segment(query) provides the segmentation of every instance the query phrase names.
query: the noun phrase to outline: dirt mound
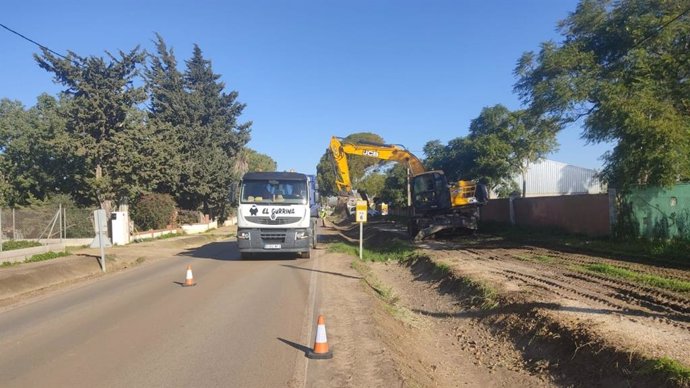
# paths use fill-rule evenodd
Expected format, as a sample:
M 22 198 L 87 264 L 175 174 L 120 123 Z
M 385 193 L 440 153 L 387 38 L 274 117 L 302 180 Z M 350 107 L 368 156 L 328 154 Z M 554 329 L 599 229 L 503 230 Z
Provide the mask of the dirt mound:
M 558 384 L 584 386 L 641 386 L 658 387 L 669 383 L 663 375 L 632 373 L 650 368 L 649 359 L 640 354 L 612 343 L 605 336 L 593 329 L 588 321 L 574 322 L 560 319 L 548 312 L 562 307 L 555 303 L 535 301 L 519 293 L 503 293 L 495 296 L 495 307 L 486 308 L 487 294 L 478 283 L 452 272 L 444 274 L 430 258 L 422 258 L 406 264 L 416 280 L 433 284 L 438 293 L 452 295 L 466 309 L 457 316 L 467 317 L 488 326 L 494 335 L 509 338 L 516 348 L 522 351 L 526 368 L 532 371 L 547 371 Z
M 505 338 L 521 353 L 526 369 L 532 372 L 546 372 L 556 384 L 584 386 L 688 386 L 687 370 L 690 362 L 690 294 L 592 271 L 601 268 L 622 268 L 633 273 L 687 281 L 690 277 L 687 271 L 619 261 L 613 256 L 600 257 L 577 252 L 540 248 L 480 235 L 460 239 L 428 241 L 418 245 L 419 251 L 425 258 L 408 263 L 400 270 L 409 272 L 413 282 L 427 284 L 427 291 L 411 309 L 421 315 L 460 322 L 470 320 L 487 327 L 496 338 Z M 398 234 L 380 225 L 368 225 L 369 247 L 389 244 Z M 461 307 L 456 311 L 432 311 L 423 307 L 433 298 L 449 296 Z M 347 236 L 358 235 L 358 229 L 342 231 Z M 411 287 L 399 281 L 398 288 Z M 389 264 L 380 273 L 391 270 Z

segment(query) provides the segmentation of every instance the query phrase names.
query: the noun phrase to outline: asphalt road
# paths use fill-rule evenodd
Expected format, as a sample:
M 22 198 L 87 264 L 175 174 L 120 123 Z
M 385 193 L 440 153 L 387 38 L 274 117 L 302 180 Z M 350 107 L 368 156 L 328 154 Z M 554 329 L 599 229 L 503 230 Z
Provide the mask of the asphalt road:
M 269 258 L 241 261 L 234 241 L 212 243 L 182 256 L 167 258 L 97 280 L 0 314 L 0 387 L 56 386 L 89 387 L 166 387 L 189 386 L 256 387 L 303 386 L 306 373 L 305 345 L 309 346 L 316 283 L 318 285 L 318 257 L 311 259 Z M 187 264 L 191 263 L 197 287 L 182 287 Z

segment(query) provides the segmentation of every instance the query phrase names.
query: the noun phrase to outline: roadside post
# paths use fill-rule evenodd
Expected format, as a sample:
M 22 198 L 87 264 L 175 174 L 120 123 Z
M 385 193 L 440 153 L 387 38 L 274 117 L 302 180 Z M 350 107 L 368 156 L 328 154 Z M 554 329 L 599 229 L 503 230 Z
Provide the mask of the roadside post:
M 361 260 L 363 256 L 363 224 L 368 221 L 367 220 L 368 201 L 358 200 L 356 204 L 356 220 L 360 225 L 359 248 L 359 256 Z
M 89 247 L 94 248 L 100 247 L 100 261 L 102 272 L 106 272 L 104 248 L 112 246 L 110 240 L 107 235 L 107 224 L 108 220 L 104 209 L 99 209 L 94 211 L 94 227 L 96 235 L 93 241 Z

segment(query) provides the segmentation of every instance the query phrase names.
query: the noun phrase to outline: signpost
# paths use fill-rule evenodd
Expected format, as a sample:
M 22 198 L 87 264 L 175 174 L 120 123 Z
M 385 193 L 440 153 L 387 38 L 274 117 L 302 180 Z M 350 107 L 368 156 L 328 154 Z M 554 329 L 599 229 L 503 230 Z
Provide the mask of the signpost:
M 91 249 L 92 248 L 100 247 L 100 261 L 102 272 L 106 272 L 104 248 L 112 246 L 111 242 L 107 235 L 108 230 L 107 225 L 108 220 L 106 217 L 106 213 L 104 209 L 99 209 L 94 211 L 94 227 L 96 235 L 91 245 Z
M 367 218 L 368 202 L 363 200 L 358 200 L 356 204 L 356 220 L 360 225 L 359 251 L 359 256 L 361 260 L 363 255 L 363 248 L 363 223 L 367 222 Z

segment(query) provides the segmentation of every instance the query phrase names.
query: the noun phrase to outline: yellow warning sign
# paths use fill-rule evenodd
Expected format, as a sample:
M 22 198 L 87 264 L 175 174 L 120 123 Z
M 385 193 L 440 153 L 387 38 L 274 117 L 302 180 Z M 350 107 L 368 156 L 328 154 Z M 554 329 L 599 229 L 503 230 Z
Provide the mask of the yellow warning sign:
M 356 204 L 356 222 L 367 222 L 367 217 L 368 203 L 367 201 L 359 200 Z

